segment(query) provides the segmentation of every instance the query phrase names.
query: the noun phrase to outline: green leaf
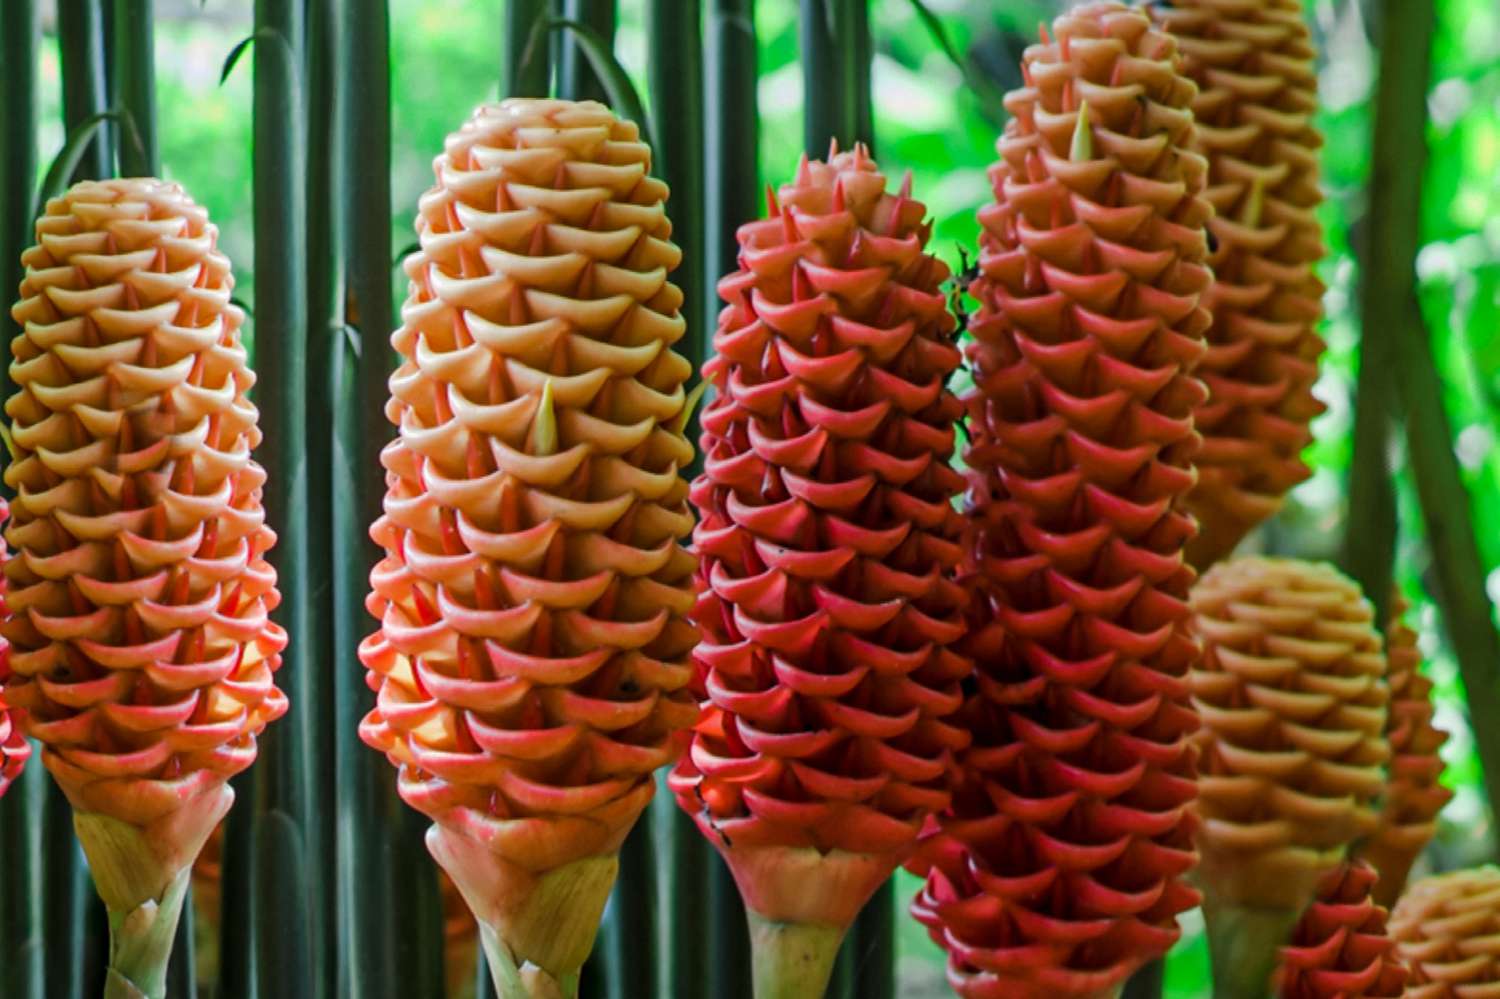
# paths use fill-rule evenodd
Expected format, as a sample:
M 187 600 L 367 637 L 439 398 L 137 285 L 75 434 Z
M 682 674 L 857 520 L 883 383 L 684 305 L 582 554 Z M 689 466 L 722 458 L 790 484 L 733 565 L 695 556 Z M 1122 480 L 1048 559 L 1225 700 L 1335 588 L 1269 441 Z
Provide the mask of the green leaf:
M 256 41 L 274 41 L 282 45 L 290 58 L 293 54 L 290 43 L 282 33 L 274 28 L 262 27 L 236 43 L 227 56 L 222 68 L 219 84 L 222 86 L 227 80 L 246 50 Z
M 946 56 L 964 76 L 967 81 L 969 72 L 966 61 L 950 38 L 944 25 L 938 17 L 926 4 L 923 0 L 910 0 L 918 18 L 924 25 L 933 39 Z
M 86 152 L 91 141 L 102 126 L 110 120 L 120 120 L 126 115 L 120 109 L 114 108 L 93 114 L 79 122 L 67 137 L 62 147 L 46 172 L 37 193 L 32 214 L 33 219 L 40 217 L 48 201 L 62 193 Z
M 651 145 L 651 129 L 644 106 L 628 74 L 615 56 L 609 43 L 591 28 L 579 21 L 565 18 L 553 18 L 534 26 L 523 61 L 523 67 L 529 64 L 539 46 L 543 27 L 548 31 L 564 31 L 573 33 L 596 75 L 604 87 L 612 109 L 620 116 L 639 125 L 643 142 Z

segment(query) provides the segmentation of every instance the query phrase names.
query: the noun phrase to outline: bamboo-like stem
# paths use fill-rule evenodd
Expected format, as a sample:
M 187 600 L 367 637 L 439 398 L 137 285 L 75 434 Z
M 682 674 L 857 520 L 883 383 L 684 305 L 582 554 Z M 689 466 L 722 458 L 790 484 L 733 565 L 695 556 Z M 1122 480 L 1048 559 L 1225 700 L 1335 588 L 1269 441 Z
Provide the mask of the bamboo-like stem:
M 109 103 L 104 52 L 103 9 L 97 0 L 57 0 L 57 24 L 61 64 L 64 126 L 69 132 L 83 120 L 107 108 Z M 104 123 L 88 146 L 71 181 L 109 177 L 113 170 L 112 124 Z
M 504 43 L 501 78 L 501 97 L 520 96 L 542 97 L 548 95 L 551 75 L 547 46 L 538 46 L 530 64 L 522 64 L 533 26 L 548 10 L 548 0 L 509 0 L 505 5 Z
M 831 141 L 835 140 L 846 147 L 853 135 L 852 107 L 848 105 L 844 69 L 847 63 L 834 35 L 837 17 L 837 6 L 843 0 L 800 0 L 799 32 L 804 84 L 804 149 L 810 157 L 825 157 Z
M 1471 501 L 1462 477 L 1443 400 L 1444 391 L 1418 301 L 1414 263 L 1420 246 L 1421 182 L 1426 161 L 1427 102 L 1411 96 L 1427 92 L 1436 15 L 1431 5 L 1381 0 L 1380 78 L 1375 101 L 1372 180 L 1368 203 L 1374 207 L 1367 238 L 1372 249 L 1366 286 L 1384 286 L 1385 297 L 1374 299 L 1363 316 L 1367 337 L 1376 325 L 1394 346 L 1394 371 L 1406 418 L 1407 448 L 1437 580 L 1436 594 L 1462 675 L 1488 799 L 1500 803 L 1500 643 L 1486 589 L 1486 569 L 1475 537 Z
M 48 973 L 48 999 L 84 999 L 82 975 L 84 967 L 84 909 L 88 895 L 92 894 L 83 866 L 80 848 L 72 832 L 72 807 L 55 782 L 47 781 L 41 827 L 43 885 L 47 886 L 42 899 L 44 940 Z
M 326 996 L 325 948 L 327 900 L 321 864 L 309 859 L 316 808 L 312 785 L 318 772 L 313 748 L 321 722 L 307 709 L 315 703 L 308 574 L 307 359 L 306 229 L 304 104 L 300 81 L 303 55 L 303 8 L 299 0 L 256 0 L 253 101 L 255 261 L 255 359 L 259 378 L 263 441 L 258 453 L 267 474 L 265 493 L 267 519 L 279 537 L 271 556 L 283 598 L 273 615 L 291 637 L 283 660 L 282 685 L 295 708 L 275 736 L 263 741 L 255 778 L 252 918 L 255 960 L 262 995 Z
M 860 999 L 891 999 L 895 994 L 895 899 L 893 883 L 889 880 L 877 890 L 861 912 L 850 932 L 844 948 L 849 954 L 851 962 L 851 994 Z
M 156 176 L 160 175 L 160 165 L 155 94 L 153 0 L 113 0 L 113 65 L 113 92 L 116 101 L 131 117 L 139 144 L 130 138 L 128 128 L 117 128 L 120 174 L 127 177 Z
M 845 931 L 843 927 L 813 922 L 786 922 L 768 919 L 750 910 L 748 917 L 754 962 L 754 999 L 815 999 L 825 994 Z
M 604 87 L 594 72 L 582 47 L 569 33 L 553 33 L 557 43 L 557 90 L 560 97 L 575 100 L 595 100 L 608 103 Z M 579 22 L 592 29 L 607 43 L 613 43 L 616 25 L 615 0 L 556 0 L 558 10 L 561 16 Z

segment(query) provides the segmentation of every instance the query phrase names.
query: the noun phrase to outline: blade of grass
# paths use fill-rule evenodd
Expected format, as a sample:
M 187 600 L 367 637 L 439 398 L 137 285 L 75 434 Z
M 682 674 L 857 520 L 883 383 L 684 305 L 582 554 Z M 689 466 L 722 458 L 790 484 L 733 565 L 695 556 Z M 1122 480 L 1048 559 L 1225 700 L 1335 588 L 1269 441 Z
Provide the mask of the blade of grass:
M 611 38 L 600 34 L 593 28 L 581 21 L 570 19 L 554 19 L 548 23 L 548 28 L 565 39 L 569 45 L 582 51 L 593 70 L 592 78 L 602 89 L 602 96 L 577 97 L 572 99 L 592 99 L 604 102 L 621 117 L 636 123 L 640 129 L 642 140 L 651 146 L 652 136 L 649 117 L 634 85 L 613 52 Z
M 113 79 L 112 92 L 115 104 L 129 113 L 138 137 L 138 143 L 120 142 L 117 152 L 121 176 L 158 176 L 160 171 L 155 94 L 153 7 L 151 0 L 113 0 L 112 24 L 114 41 L 111 50 Z
M 551 70 L 545 47 L 527 59 L 528 42 L 536 25 L 548 19 L 548 0 L 510 0 L 505 5 L 505 40 L 502 63 L 501 97 L 520 96 L 543 97 L 549 93 Z
M 326 996 L 327 894 L 322 865 L 305 861 L 314 843 L 309 831 L 317 819 L 314 785 L 318 777 L 314 748 L 319 721 L 308 709 L 315 703 L 309 592 L 308 473 L 306 443 L 307 332 L 304 96 L 301 91 L 303 11 L 299 0 L 256 0 L 253 101 L 255 337 L 263 442 L 257 455 L 268 473 L 265 489 L 267 518 L 279 537 L 270 559 L 277 570 L 282 601 L 272 615 L 291 636 L 278 679 L 295 709 L 263 738 L 254 786 L 252 923 L 262 995 Z
M 63 96 L 63 119 L 66 132 L 72 132 L 83 121 L 109 107 L 104 51 L 103 10 L 98 0 L 57 0 L 57 29 L 60 53 Z M 85 179 L 103 179 L 113 172 L 113 149 L 109 126 L 105 124 L 92 139 L 69 177 L 74 181 Z
M 607 101 L 609 95 L 598 68 L 585 49 L 586 32 L 559 35 L 556 59 L 558 95 L 566 99 Z M 554 0 L 561 20 L 576 22 L 602 42 L 605 50 L 612 51 L 616 25 L 615 0 Z
M 67 189 L 89 153 L 111 120 L 120 117 L 120 111 L 106 110 L 90 115 L 71 129 L 63 146 L 49 167 L 40 185 L 32 208 L 31 217 L 36 218 L 42 214 L 48 201 L 60 195 Z
M 736 270 L 739 249 L 735 234 L 740 225 L 759 217 L 761 195 L 758 171 L 758 54 L 754 20 L 755 0 L 708 0 L 705 55 L 705 93 L 715 97 L 705 102 L 705 245 L 707 276 L 701 351 L 708 356 L 720 301 L 712 290 L 719 278 Z M 726 864 L 685 814 L 678 817 L 683 845 L 695 839 L 704 874 L 698 884 L 685 884 L 677 891 L 701 891 L 707 908 L 707 993 L 721 999 L 749 999 L 751 986 L 749 932 L 743 904 Z

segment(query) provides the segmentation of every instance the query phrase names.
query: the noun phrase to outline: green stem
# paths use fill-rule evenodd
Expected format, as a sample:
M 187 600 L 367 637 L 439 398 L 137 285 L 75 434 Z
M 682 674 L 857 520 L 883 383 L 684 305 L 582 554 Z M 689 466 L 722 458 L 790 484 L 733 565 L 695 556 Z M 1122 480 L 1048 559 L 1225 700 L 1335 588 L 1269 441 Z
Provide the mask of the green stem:
M 139 143 L 132 140 L 129 127 L 118 128 L 120 174 L 128 177 L 159 176 L 160 165 L 155 94 L 153 7 L 152 0 L 113 0 L 113 47 L 114 93 L 117 103 L 129 113 Z
M 1296 908 L 1265 908 L 1217 903 L 1210 896 L 1205 899 L 1204 910 L 1214 983 L 1213 999 L 1264 999 L 1271 995 L 1271 982 L 1279 961 L 1281 947 L 1287 943 L 1300 915 Z
M 825 994 L 845 931 L 842 927 L 818 923 L 798 923 L 769 920 L 750 910 L 748 916 L 754 968 L 754 999 L 817 999 Z
M 587 56 L 582 47 L 569 32 L 553 33 L 558 45 L 557 64 L 558 96 L 573 100 L 593 100 L 608 103 L 604 87 L 593 71 Z M 562 17 L 580 22 L 593 30 L 606 42 L 612 44 L 616 27 L 615 0 L 556 0 Z
M 497 999 L 574 999 L 578 995 L 580 975 L 576 971 L 557 980 L 533 965 L 520 964 L 501 939 L 499 933 L 483 921 L 479 925 L 480 939 L 494 983 Z
M 529 65 L 522 62 L 533 27 L 548 10 L 548 0 L 509 0 L 505 5 L 505 41 L 502 60 L 501 97 L 543 97 L 548 94 L 551 71 L 547 45 L 539 46 Z
M 82 121 L 103 110 L 109 106 L 104 58 L 103 10 L 97 0 L 57 0 L 57 24 L 62 72 L 64 131 L 69 132 Z M 110 175 L 113 167 L 112 125 L 106 122 L 91 141 L 72 179 L 101 179 Z
M 846 947 L 851 959 L 851 994 L 859 999 L 892 999 L 896 992 L 895 973 L 895 926 L 896 904 L 893 881 L 888 880 L 876 892 L 861 912 L 850 932 Z
M 104 994 L 105 999 L 165 999 L 168 966 L 178 922 L 190 883 L 191 866 L 179 870 L 160 898 L 149 900 L 129 911 L 109 910 L 110 957 Z

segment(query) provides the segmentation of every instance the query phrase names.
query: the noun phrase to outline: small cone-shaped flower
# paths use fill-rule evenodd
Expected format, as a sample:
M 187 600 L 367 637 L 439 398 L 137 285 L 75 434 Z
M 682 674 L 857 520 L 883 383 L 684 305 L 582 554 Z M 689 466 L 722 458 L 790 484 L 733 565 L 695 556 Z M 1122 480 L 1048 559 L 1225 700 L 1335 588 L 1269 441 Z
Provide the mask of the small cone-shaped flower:
M 1406 603 L 1396 596 L 1386 634 L 1391 702 L 1386 726 L 1391 756 L 1378 828 L 1360 850 L 1381 875 L 1374 894 L 1382 905 L 1392 905 L 1401 893 L 1413 864 L 1435 834 L 1438 815 L 1453 793 L 1440 783 L 1444 765 L 1439 752 L 1448 735 L 1433 724 L 1432 681 L 1420 673 L 1422 659 L 1415 632 L 1402 622 Z
M 953 754 L 967 738 L 945 720 L 961 703 L 960 684 L 972 665 L 949 647 L 963 632 L 964 595 L 953 579 L 963 521 L 952 505 L 963 481 L 949 466 L 961 406 L 945 385 L 961 360 L 942 288 L 948 268 L 925 250 L 932 228 L 908 181 L 894 194 L 863 145 L 822 162 L 801 162 L 796 179 L 771 196 L 771 216 L 740 228 L 740 269 L 718 285 L 725 303 L 706 375 L 718 394 L 703 416 L 705 469 L 693 486 L 702 591 L 695 613 L 705 635 L 695 654 L 706 705 L 692 747 L 670 779 L 680 804 L 727 859 L 752 918 L 758 995 L 821 995 L 838 940 L 865 901 L 909 853 L 926 818 L 946 805 Z M 816 969 L 798 983 L 790 979 L 773 925 L 802 936 Z
M 1370 899 L 1378 875 L 1363 860 L 1343 863 L 1324 876 L 1317 887 L 1315 899 L 1302 916 L 1288 946 L 1282 948 L 1278 992 L 1281 999 L 1384 999 L 1402 996 L 1408 972 L 1395 953 L 1396 942 L 1387 934 L 1387 910 Z
M 1193 84 L 1179 73 L 1174 41 L 1139 12 L 1116 3 L 1092 3 L 1056 19 L 1052 38 L 1026 50 L 1025 86 L 1006 97 L 1011 114 L 991 176 L 997 201 L 983 210 L 981 276 L 972 288 L 982 307 L 973 322 L 969 512 L 974 521 L 975 600 L 968 646 L 979 680 L 963 716 L 974 735 L 960 792 L 922 857 L 930 878 L 913 911 L 949 953 L 949 981 L 969 999 L 1087 997 L 1111 995 L 1139 965 L 1165 952 L 1178 935 L 1176 916 L 1197 902 L 1182 878 L 1192 865 L 1193 754 L 1186 678 L 1199 649 L 1188 631 L 1187 593 L 1194 575 L 1182 554 L 1193 525 L 1179 504 L 1193 480 L 1191 415 L 1204 390 L 1191 376 L 1209 319 L 1198 302 L 1208 284 L 1204 161 L 1191 151 Z
M 1374 830 L 1388 747 L 1384 734 L 1389 696 L 1381 637 L 1373 623 L 1373 611 L 1356 584 L 1326 564 L 1254 557 L 1219 563 L 1193 589 L 1194 624 L 1204 642 L 1204 655 L 1192 674 L 1194 701 L 1202 721 L 1199 795 L 1201 871 L 1212 957 L 1221 980 L 1244 984 L 1234 995 L 1262 995 L 1275 955 L 1324 874 L 1341 863 L 1350 844 Z
M 117 926 L 111 974 L 154 997 L 164 988 L 131 941 L 171 935 L 193 860 L 234 797 L 225 781 L 254 762 L 258 734 L 287 707 L 272 679 L 287 637 L 267 616 L 279 600 L 265 554 L 275 541 L 260 504 L 264 473 L 250 456 L 261 437 L 248 393 L 255 380 L 240 340 L 241 310 L 230 302 L 234 280 L 206 212 L 173 182 L 136 179 L 81 183 L 50 203 L 36 225 L 38 245 L 26 251 L 11 370 L 18 391 L 6 404 L 16 451 L 4 479 L 17 493 L 6 535 L 16 554 L 5 566 L 12 616 L 2 627 L 13 648 L 6 699 L 25 711 L 26 731 L 44 745 L 42 760 L 70 800 L 92 874 Z
M 1419 879 L 1409 887 L 1397 903 L 1390 917 L 1390 935 L 1397 941 L 1397 953 L 1411 971 L 1404 999 L 1492 999 L 1500 995 L 1500 868 L 1488 866 Z
M 401 355 L 386 413 L 400 433 L 381 456 L 389 482 L 384 514 L 371 530 L 387 554 L 372 574 L 369 606 L 382 626 L 360 649 L 379 699 L 360 732 L 398 766 L 403 799 L 435 820 L 428 844 L 476 914 L 503 995 L 574 987 L 617 868 L 618 847 L 654 793 L 653 771 L 675 759 L 698 712 L 689 693 L 694 559 L 681 542 L 693 527 L 683 470 L 694 456 L 684 433 L 690 364 L 671 348 L 685 333 L 680 291 L 666 279 L 681 257 L 664 210 L 667 187 L 649 175 L 650 153 L 635 127 L 594 102 L 512 100 L 478 109 L 435 161 L 436 185 L 421 198 L 417 223 L 422 248 L 405 260 L 411 290 L 392 342 Z
M 10 647 L 4 637 L 0 635 L 0 796 L 4 795 L 12 782 L 18 777 L 31 753 L 30 745 L 21 730 L 18 719 L 14 717 L 4 698 L 3 686 L 9 675 L 9 663 Z M 4 576 L 0 574 L 0 621 L 9 616 L 5 601 L 6 584 Z M 0 525 L 8 519 L 10 509 L 4 499 L 0 497 Z M 3 540 L 0 538 L 0 567 L 8 557 Z
M 1324 288 L 1314 270 L 1326 253 L 1316 212 L 1321 200 L 1318 159 L 1323 140 L 1313 121 L 1316 104 L 1315 56 L 1300 0 L 1178 0 L 1147 5 L 1159 24 L 1177 37 L 1186 72 L 1201 86 L 1194 107 L 1200 148 L 1210 164 L 1208 195 L 1217 212 L 1210 225 L 1217 244 L 1212 260 L 1216 281 L 1205 302 L 1214 316 L 1209 350 L 1198 372 L 1209 387 L 1209 399 L 1194 415 L 1205 444 L 1196 457 L 1200 479 L 1189 497 L 1189 507 L 1200 522 L 1200 535 L 1189 545 L 1189 557 L 1200 569 L 1229 553 L 1246 533 L 1277 510 L 1287 492 L 1311 474 L 1299 455 L 1311 440 L 1310 423 L 1325 407 L 1311 394 L 1324 344 L 1316 333 Z

